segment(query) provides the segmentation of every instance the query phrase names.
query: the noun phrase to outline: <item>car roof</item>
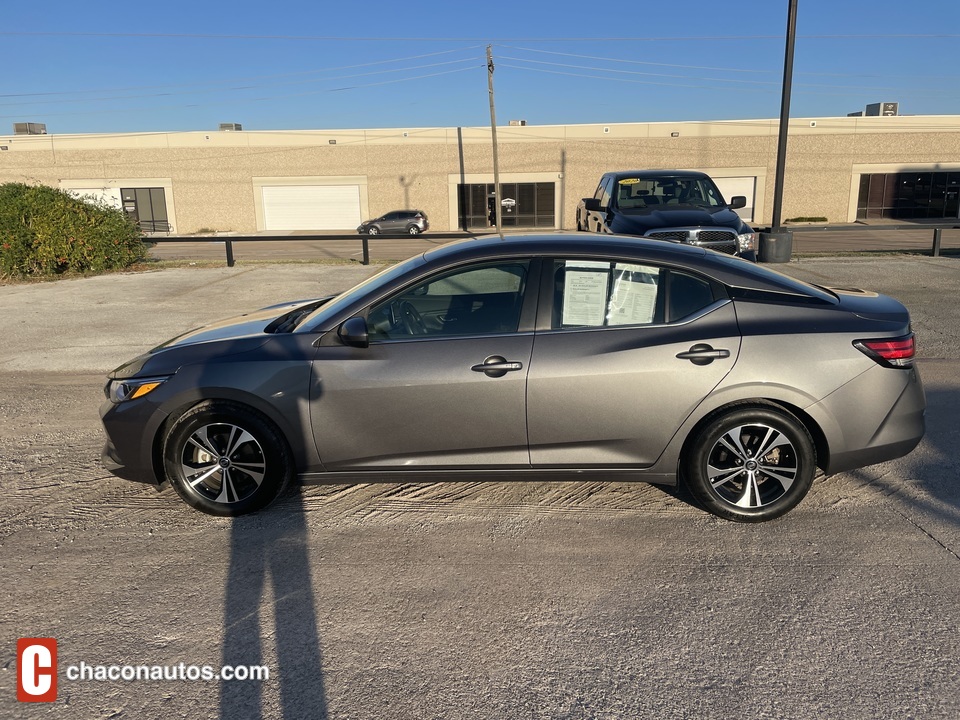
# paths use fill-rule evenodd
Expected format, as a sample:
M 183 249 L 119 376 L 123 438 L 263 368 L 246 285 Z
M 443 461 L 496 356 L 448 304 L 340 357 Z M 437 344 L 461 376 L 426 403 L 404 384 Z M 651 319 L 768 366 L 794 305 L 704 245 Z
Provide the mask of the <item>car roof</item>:
M 618 179 L 625 178 L 655 179 L 666 177 L 695 178 L 700 179 L 709 177 L 707 174 L 699 171 L 662 169 L 658 170 L 646 169 L 648 170 L 641 170 L 619 171 L 606 173 L 607 176 L 612 176 Z
M 807 284 L 750 261 L 690 245 L 623 235 L 602 235 L 579 232 L 507 234 L 502 240 L 499 235 L 480 236 L 449 243 L 427 251 L 421 256 L 430 266 L 510 257 L 537 256 L 576 257 L 586 255 L 630 259 L 671 266 L 678 266 L 702 273 L 728 286 L 793 294 L 814 295 L 826 299 L 829 294 Z

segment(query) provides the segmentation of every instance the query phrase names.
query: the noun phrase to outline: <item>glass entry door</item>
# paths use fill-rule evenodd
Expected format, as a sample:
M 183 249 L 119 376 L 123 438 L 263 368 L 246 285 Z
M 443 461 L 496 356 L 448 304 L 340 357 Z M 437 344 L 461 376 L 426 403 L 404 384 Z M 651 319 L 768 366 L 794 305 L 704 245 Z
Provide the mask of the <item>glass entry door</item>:
M 951 185 L 947 187 L 944 206 L 944 217 L 952 219 L 956 218 L 960 219 L 960 185 Z

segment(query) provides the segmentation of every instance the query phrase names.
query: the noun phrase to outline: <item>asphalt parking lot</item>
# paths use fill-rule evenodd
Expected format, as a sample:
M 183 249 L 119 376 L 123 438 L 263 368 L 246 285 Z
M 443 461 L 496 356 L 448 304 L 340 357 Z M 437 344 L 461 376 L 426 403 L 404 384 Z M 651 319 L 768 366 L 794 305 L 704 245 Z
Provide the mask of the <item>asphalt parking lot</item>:
M 0 286 L 0 573 L 0 634 L 0 717 L 155 718 L 331 717 L 340 718 L 953 718 L 960 716 L 960 491 L 960 259 L 894 256 L 878 258 L 817 258 L 779 267 L 816 283 L 877 289 L 903 300 L 913 313 L 929 407 L 927 436 L 915 452 L 900 460 L 818 480 L 803 504 L 782 519 L 753 527 L 724 522 L 656 486 L 615 483 L 473 483 L 312 486 L 293 493 L 262 513 L 230 521 L 191 511 L 175 494 L 112 478 L 99 464 L 102 435 L 97 414 L 105 373 L 126 359 L 199 324 L 283 300 L 322 295 L 345 288 L 377 269 L 354 264 L 191 267 L 37 284 Z M 69 681 L 64 665 L 267 665 L 271 676 L 265 681 Z M 56 637 L 61 668 L 57 702 L 27 706 L 16 703 L 15 640 L 22 637 Z

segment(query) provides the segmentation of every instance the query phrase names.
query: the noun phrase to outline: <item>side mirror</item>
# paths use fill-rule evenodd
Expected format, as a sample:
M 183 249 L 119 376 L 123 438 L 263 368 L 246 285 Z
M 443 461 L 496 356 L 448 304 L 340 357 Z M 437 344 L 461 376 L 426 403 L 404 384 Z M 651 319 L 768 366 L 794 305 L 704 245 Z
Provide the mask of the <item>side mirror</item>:
M 600 203 L 599 199 L 592 197 L 588 198 L 583 199 L 585 210 L 593 212 L 597 212 L 601 210 Z
M 354 317 L 343 322 L 338 330 L 338 336 L 345 345 L 361 348 L 367 348 L 369 344 L 368 328 L 365 319 L 361 317 Z
M 733 196 L 728 206 L 732 209 L 738 209 L 746 207 L 747 201 L 746 196 Z

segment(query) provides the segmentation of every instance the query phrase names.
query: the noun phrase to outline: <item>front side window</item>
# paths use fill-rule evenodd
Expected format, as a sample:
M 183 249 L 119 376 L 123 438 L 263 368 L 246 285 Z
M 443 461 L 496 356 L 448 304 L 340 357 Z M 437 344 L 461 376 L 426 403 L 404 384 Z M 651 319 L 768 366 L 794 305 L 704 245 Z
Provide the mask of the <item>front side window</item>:
M 712 304 L 715 299 L 714 289 L 708 281 L 690 274 L 649 265 L 611 261 L 577 260 L 570 259 L 554 261 L 553 329 L 593 328 L 632 325 L 646 325 L 681 320 Z
M 599 203 L 602 208 L 608 207 L 611 203 L 611 195 L 610 186 L 613 181 L 611 177 L 602 181 L 598 189 L 599 197 Z
M 504 262 L 471 266 L 442 273 L 405 289 L 370 308 L 367 317 L 368 330 L 371 342 L 386 340 L 407 339 L 418 336 L 445 336 L 482 335 L 517 332 L 529 270 L 529 261 L 504 261 Z

